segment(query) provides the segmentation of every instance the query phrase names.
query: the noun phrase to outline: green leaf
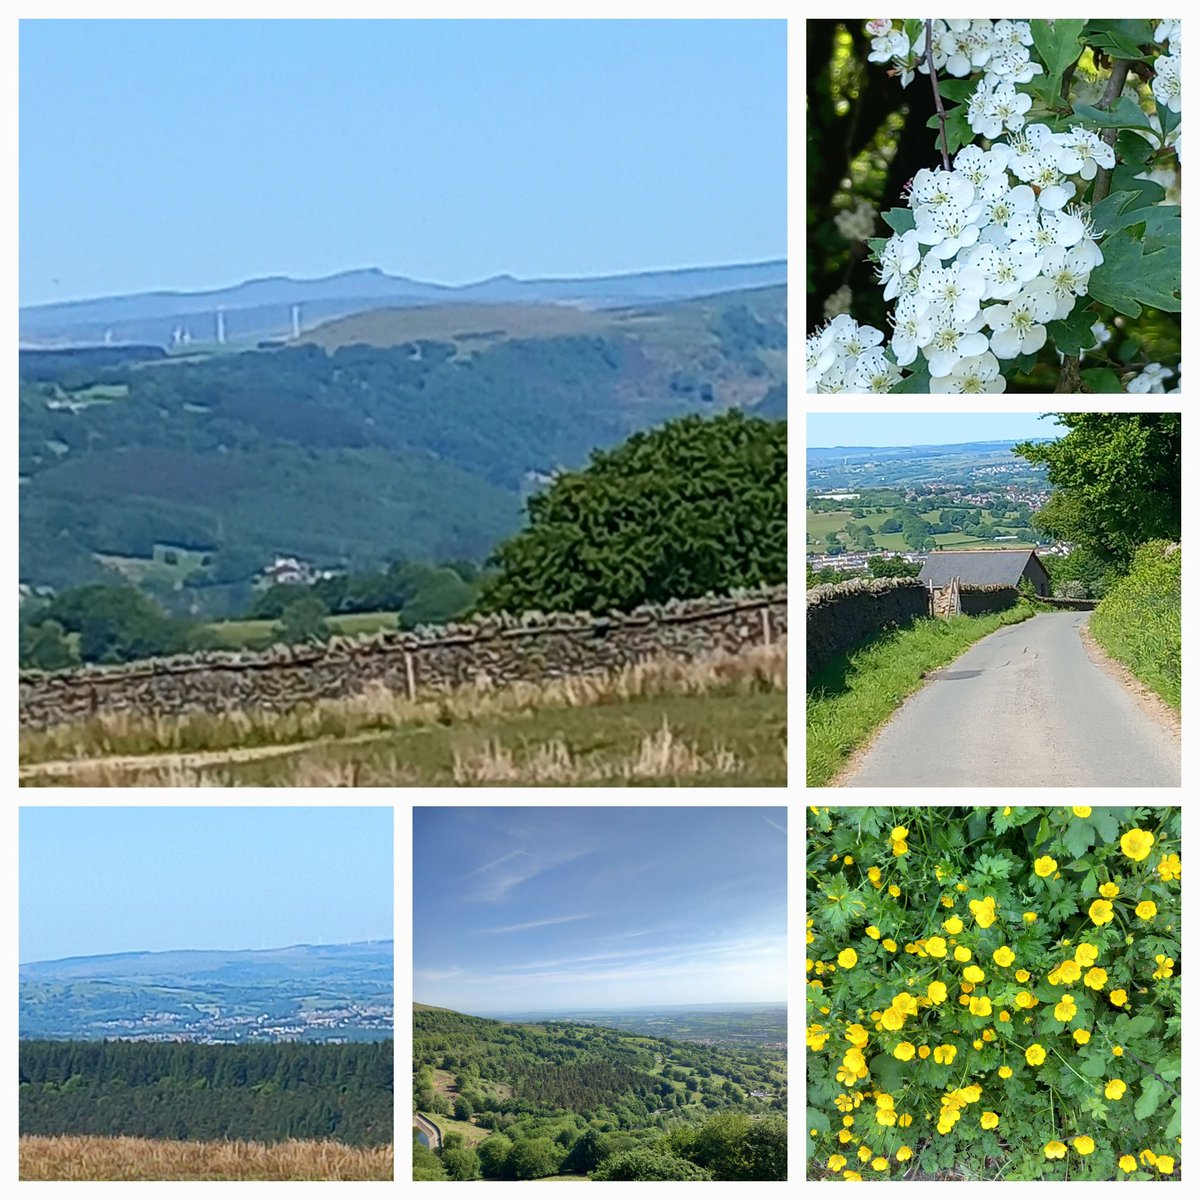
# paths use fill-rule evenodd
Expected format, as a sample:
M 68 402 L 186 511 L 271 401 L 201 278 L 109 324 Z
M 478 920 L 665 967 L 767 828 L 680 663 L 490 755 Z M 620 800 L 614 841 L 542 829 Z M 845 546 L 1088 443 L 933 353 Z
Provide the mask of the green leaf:
M 1098 1051 L 1090 1054 L 1080 1064 L 1082 1072 L 1089 1077 L 1098 1078 L 1106 1074 L 1108 1067 L 1106 1055 Z
M 1153 1076 L 1146 1076 L 1141 1083 L 1141 1094 L 1134 1108 L 1134 1115 L 1139 1120 L 1144 1120 L 1151 1116 L 1158 1108 L 1166 1094 L 1164 1087 L 1160 1080 Z
M 1168 1140 L 1179 1136 L 1181 1129 L 1181 1099 L 1176 1099 L 1172 1107 L 1172 1116 L 1164 1132 L 1164 1137 Z
M 1091 846 L 1095 839 L 1096 832 L 1093 826 L 1087 821 L 1072 818 L 1064 831 L 1063 842 L 1072 859 L 1081 857 Z M 1093 337 L 1087 344 L 1091 345 L 1094 341 Z
M 948 98 L 956 102 L 965 102 L 973 95 L 979 85 L 978 80 L 968 79 L 938 79 L 939 92 L 944 99 Z
M 1149 118 L 1131 97 L 1122 95 L 1112 109 L 1104 111 L 1089 105 L 1076 103 L 1073 107 L 1073 112 L 1080 123 L 1087 127 L 1104 129 L 1113 128 L 1141 128 L 1153 131 Z
M 901 234 L 915 228 L 915 218 L 911 209 L 898 207 L 881 213 L 882 218 L 896 233 Z
M 1101 843 L 1114 843 L 1117 839 L 1119 828 L 1119 824 L 1114 816 L 1105 808 L 1094 807 L 1089 818 L 1097 830 Z
M 1048 336 L 1052 338 L 1057 349 L 1064 354 L 1076 355 L 1083 350 L 1089 349 L 1097 342 L 1091 327 L 1096 317 L 1083 306 L 1077 305 L 1066 318 L 1049 322 L 1046 327 Z
M 913 365 L 915 372 L 891 389 L 893 394 L 928 394 L 930 382 L 927 363 L 924 359 L 920 359 Z
M 967 106 L 962 104 L 946 110 L 947 153 L 952 156 L 963 146 L 972 142 L 975 136 L 967 120 Z M 940 156 L 942 149 L 940 130 L 940 118 L 936 112 L 927 120 L 927 127 L 939 131 L 935 139 L 935 149 Z
M 1156 101 L 1156 106 L 1162 129 L 1166 133 L 1173 132 L 1179 125 L 1181 118 L 1181 113 L 1174 112 L 1167 107 Z
M 1030 24 L 1035 46 L 1052 81 L 1061 76 L 1066 68 L 1078 58 L 1080 52 L 1079 37 L 1086 24 L 1084 20 L 1032 20 Z
M 878 263 L 884 248 L 890 239 L 886 238 L 869 238 L 868 243 L 871 260 Z
M 1130 317 L 1139 317 L 1143 305 L 1164 311 L 1180 312 L 1181 265 L 1178 241 L 1165 242 L 1147 252 L 1144 243 L 1123 231 L 1105 239 L 1101 247 L 1105 261 L 1092 271 L 1088 286 L 1090 296 Z
M 1088 391 L 1093 394 L 1123 394 L 1124 390 L 1118 374 L 1110 368 L 1090 368 L 1081 371 L 1081 378 Z
M 1147 60 L 1147 56 L 1142 53 L 1141 47 L 1153 41 L 1153 25 L 1149 20 L 1127 19 L 1121 20 L 1087 22 L 1084 33 L 1084 39 L 1087 44 L 1104 51 L 1112 56 L 1134 60 Z

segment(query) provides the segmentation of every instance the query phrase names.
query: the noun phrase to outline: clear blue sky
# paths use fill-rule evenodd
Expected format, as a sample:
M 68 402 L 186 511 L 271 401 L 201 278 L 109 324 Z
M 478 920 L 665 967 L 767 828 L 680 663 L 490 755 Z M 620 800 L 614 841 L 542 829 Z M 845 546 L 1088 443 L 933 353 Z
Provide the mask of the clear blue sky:
M 22 304 L 158 289 L 202 290 L 272 273 L 309 277 L 366 266 L 436 282 L 461 283 L 505 272 L 520 276 L 578 275 L 768 259 L 786 256 L 786 23 L 782 21 L 24 21 L 20 25 L 20 288 Z
M 469 808 L 447 807 L 414 809 L 414 1000 L 480 1014 L 571 1008 L 784 1000 L 786 996 L 786 808 L 638 807 Z
M 20 811 L 20 962 L 129 951 L 181 949 L 260 949 L 300 944 L 337 943 L 393 937 L 392 814 L 391 807 L 221 807 L 22 807 Z
M 974 441 L 1011 440 L 1016 441 L 1034 437 L 1061 437 L 1065 432 L 1052 415 L 1044 417 L 1035 413 L 809 413 L 806 419 L 806 445 L 811 448 L 846 446 L 874 447 L 954 444 Z

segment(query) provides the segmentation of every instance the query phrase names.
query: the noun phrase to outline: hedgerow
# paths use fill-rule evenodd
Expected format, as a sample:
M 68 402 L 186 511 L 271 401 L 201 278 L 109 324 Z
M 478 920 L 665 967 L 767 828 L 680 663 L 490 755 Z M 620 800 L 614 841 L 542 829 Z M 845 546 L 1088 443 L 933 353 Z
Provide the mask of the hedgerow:
M 1115 807 L 976 807 L 811 808 L 808 823 L 807 1001 L 809 1177 L 817 1179 L 955 1178 L 1025 1180 L 1167 1180 L 1180 1172 L 1180 809 Z

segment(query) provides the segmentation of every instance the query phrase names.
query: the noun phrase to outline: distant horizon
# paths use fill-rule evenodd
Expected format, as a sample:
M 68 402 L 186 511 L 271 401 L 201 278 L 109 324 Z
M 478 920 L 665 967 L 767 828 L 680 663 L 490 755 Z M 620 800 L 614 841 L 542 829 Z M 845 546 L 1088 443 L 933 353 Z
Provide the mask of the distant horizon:
M 1054 423 L 1054 413 L 842 413 L 810 413 L 806 417 L 806 449 L 883 449 L 925 446 L 942 446 L 981 442 L 1017 442 L 1037 438 L 1060 439 L 1067 431 Z
M 310 274 L 279 270 L 263 274 L 243 275 L 232 282 L 200 287 L 159 286 L 131 291 L 108 291 L 19 304 L 21 311 L 105 300 L 112 300 L 141 295 L 191 297 L 205 296 L 239 288 L 250 284 L 267 282 L 319 283 L 350 275 L 382 275 L 392 279 L 403 279 L 418 284 L 458 289 L 502 279 L 510 279 L 525 283 L 573 280 L 589 281 L 632 276 L 671 274 L 739 267 L 767 266 L 788 262 L 786 254 L 762 258 L 693 262 L 665 266 L 655 265 L 616 270 L 527 274 L 511 271 L 483 274 L 456 282 L 416 275 L 404 270 L 390 270 L 374 264 L 351 266 L 315 274 Z
M 771 1002 L 727 1000 L 751 979 L 767 993 L 787 995 L 786 808 L 664 807 L 612 807 L 466 808 L 415 807 L 413 815 L 413 994 L 427 1005 L 480 1015 L 579 1010 L 620 1010 Z
M 87 954 L 69 954 L 43 959 L 23 959 L 18 962 L 18 967 L 41 965 L 98 958 L 110 958 L 143 955 L 200 954 L 231 954 L 268 953 L 279 950 L 394 943 L 394 939 L 390 936 L 385 938 L 358 938 L 347 941 L 302 941 L 272 946 L 250 947 L 234 947 L 230 946 L 210 947 L 181 946 L 155 950 L 129 949 Z

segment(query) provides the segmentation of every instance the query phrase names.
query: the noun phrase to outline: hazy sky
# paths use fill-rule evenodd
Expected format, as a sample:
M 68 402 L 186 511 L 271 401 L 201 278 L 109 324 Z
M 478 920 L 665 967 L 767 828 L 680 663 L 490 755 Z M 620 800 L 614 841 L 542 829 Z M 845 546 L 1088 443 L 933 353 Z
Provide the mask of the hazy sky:
M 414 1000 L 478 1014 L 568 1008 L 776 1000 L 786 999 L 786 808 L 693 807 L 647 808 L 444 808 L 414 809 Z
M 20 293 L 24 304 L 154 289 L 202 290 L 268 274 L 315 276 L 368 265 L 434 282 L 461 283 L 505 272 L 520 276 L 592 274 L 776 258 L 786 256 L 786 22 L 777 21 L 24 21 L 20 29 Z
M 1052 416 L 1043 417 L 1035 413 L 928 413 L 889 412 L 885 413 L 809 413 L 806 419 L 806 446 L 811 447 L 860 446 L 871 447 L 954 444 L 972 441 L 1010 440 L 1017 441 L 1032 437 L 1060 437 L 1066 432 Z
M 20 962 L 139 950 L 198 949 L 258 949 L 308 943 L 337 943 L 393 937 L 392 814 L 390 807 L 223 807 L 21 807 L 20 816 Z

